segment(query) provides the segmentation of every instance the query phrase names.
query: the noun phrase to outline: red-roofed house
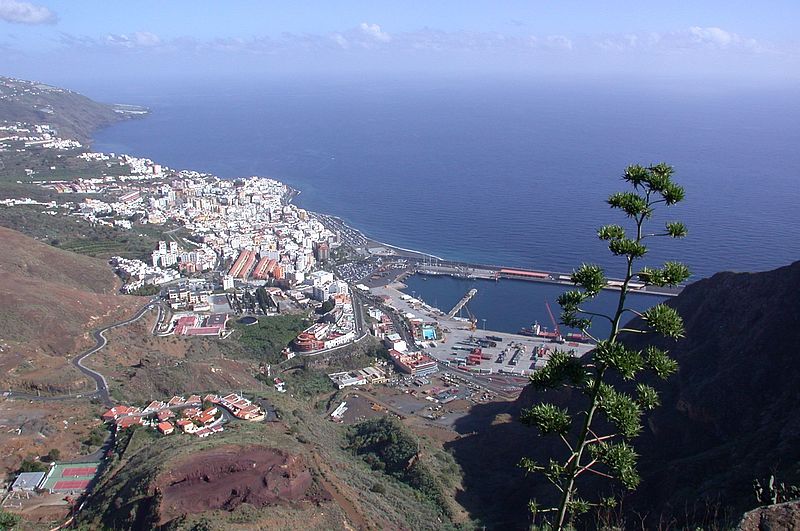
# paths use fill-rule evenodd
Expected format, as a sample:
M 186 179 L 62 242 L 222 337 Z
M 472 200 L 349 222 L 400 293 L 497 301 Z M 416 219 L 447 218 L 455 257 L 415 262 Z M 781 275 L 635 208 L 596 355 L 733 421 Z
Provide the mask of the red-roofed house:
M 199 336 L 218 336 L 222 334 L 223 328 L 222 326 L 209 326 L 207 327 L 195 327 L 186 329 L 185 334 L 192 336 L 198 335 Z
M 129 414 L 133 408 L 128 407 L 123 405 L 113 407 L 103 414 L 101 418 L 106 421 L 114 420 L 120 416 Z
M 169 422 L 162 422 L 157 425 L 157 429 L 164 435 L 168 435 L 173 433 L 174 431 L 174 426 Z
M 117 420 L 116 424 L 117 428 L 121 429 L 125 429 L 137 425 L 143 425 L 143 418 L 140 416 L 127 416 L 121 418 Z
M 168 401 L 168 406 L 173 407 L 173 406 L 182 405 L 185 401 L 183 397 L 178 396 L 174 396 Z
M 144 413 L 153 412 L 162 409 L 166 407 L 166 404 L 163 402 L 154 400 L 144 409 Z
M 212 407 L 205 410 L 196 417 L 196 420 L 204 424 L 208 424 L 214 421 L 215 417 L 219 410 L 215 407 Z
M 180 419 L 175 423 L 186 433 L 193 433 L 199 429 L 191 420 L 185 419 Z
M 192 407 L 191 408 L 187 408 L 183 410 L 182 411 L 183 416 L 188 417 L 186 418 L 191 418 L 195 417 L 201 413 L 201 409 Z
M 197 317 L 193 315 L 189 315 L 180 317 L 177 322 L 174 331 L 174 335 L 184 335 L 191 329 L 196 326 L 197 322 Z
M 167 420 L 167 419 L 175 417 L 175 413 L 170 410 L 162 410 L 157 413 L 157 419 L 162 422 Z
M 186 400 L 185 404 L 202 404 L 202 399 L 197 395 L 192 395 Z

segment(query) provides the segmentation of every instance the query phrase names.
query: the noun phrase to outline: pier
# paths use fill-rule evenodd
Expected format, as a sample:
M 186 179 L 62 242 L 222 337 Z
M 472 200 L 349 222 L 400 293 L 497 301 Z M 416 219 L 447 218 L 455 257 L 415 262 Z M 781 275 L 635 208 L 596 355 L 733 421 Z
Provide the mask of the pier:
M 477 279 L 497 281 L 501 279 L 507 279 L 573 286 L 570 275 L 566 273 L 513 269 L 495 266 L 471 264 L 441 260 L 434 262 L 420 260 L 411 268 L 414 273 L 433 276 L 450 276 L 454 278 L 469 279 Z M 685 286 L 679 286 L 675 288 L 652 286 L 646 286 L 642 283 L 631 281 L 628 286 L 631 293 L 669 297 L 677 296 Z M 621 279 L 609 279 L 603 289 L 605 290 L 620 291 L 622 284 Z M 462 308 L 458 307 L 456 311 Z
M 474 288 L 469 290 L 447 315 L 451 318 L 455 317 L 461 310 L 477 293 L 477 289 Z

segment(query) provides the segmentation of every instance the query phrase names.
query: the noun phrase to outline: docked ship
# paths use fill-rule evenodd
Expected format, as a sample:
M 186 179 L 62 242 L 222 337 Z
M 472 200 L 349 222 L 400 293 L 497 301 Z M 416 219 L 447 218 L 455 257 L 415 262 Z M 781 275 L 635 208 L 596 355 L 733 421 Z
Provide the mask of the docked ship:
M 517 334 L 530 337 L 538 337 L 554 341 L 563 341 L 561 334 L 557 331 L 548 331 L 546 328 L 541 326 L 538 322 L 536 322 L 529 328 L 521 328 Z
M 550 331 L 543 327 L 537 322 L 536 322 L 529 328 L 521 328 L 517 334 L 530 337 L 537 337 L 557 342 L 571 342 L 590 343 L 591 339 L 589 336 L 581 332 L 574 332 L 568 333 L 564 336 L 561 335 L 560 331 Z

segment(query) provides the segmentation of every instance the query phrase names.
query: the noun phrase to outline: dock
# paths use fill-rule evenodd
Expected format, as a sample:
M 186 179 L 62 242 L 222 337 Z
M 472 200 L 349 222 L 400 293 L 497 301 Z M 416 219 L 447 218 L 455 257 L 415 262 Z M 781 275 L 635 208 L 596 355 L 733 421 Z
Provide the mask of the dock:
M 455 317 L 461 310 L 477 293 L 477 289 L 474 288 L 469 290 L 447 315 L 451 318 Z
M 432 262 L 420 260 L 411 270 L 415 274 L 434 276 L 448 276 L 461 279 L 470 279 L 491 280 L 497 282 L 503 279 L 544 283 L 573 286 L 570 274 L 544 271 L 513 269 L 503 267 L 443 261 Z M 679 286 L 675 288 L 665 287 L 649 286 L 633 281 L 628 286 L 630 293 L 634 293 L 664 297 L 673 297 L 678 295 L 682 290 L 684 286 Z M 604 290 L 621 291 L 622 280 L 609 278 Z

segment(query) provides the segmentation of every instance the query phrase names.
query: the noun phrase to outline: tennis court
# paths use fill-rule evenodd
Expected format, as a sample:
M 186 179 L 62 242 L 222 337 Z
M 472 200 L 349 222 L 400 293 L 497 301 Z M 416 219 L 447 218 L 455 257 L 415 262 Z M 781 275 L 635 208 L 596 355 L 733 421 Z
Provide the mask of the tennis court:
M 62 480 L 56 482 L 52 490 L 58 491 L 69 490 L 83 490 L 87 487 L 91 480 Z
M 72 493 L 81 492 L 87 489 L 96 476 L 99 462 L 88 462 L 86 463 L 58 463 L 53 466 L 47 475 L 41 487 L 43 489 L 52 492 L 68 492 Z
M 72 477 L 89 476 L 93 476 L 96 472 L 96 467 L 83 467 L 81 468 L 65 468 L 62 473 L 62 477 Z

